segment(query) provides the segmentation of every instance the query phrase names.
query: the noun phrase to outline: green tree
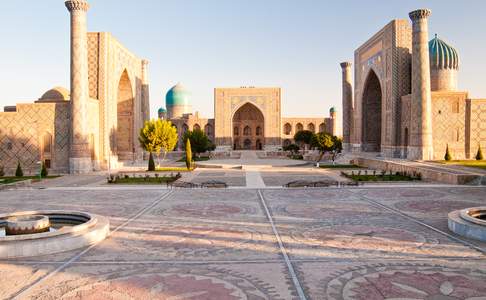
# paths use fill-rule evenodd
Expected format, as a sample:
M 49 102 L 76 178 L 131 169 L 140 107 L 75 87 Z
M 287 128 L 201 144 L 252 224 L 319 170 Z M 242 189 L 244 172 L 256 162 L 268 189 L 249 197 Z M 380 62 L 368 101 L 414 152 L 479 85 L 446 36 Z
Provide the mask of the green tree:
M 146 121 L 143 128 L 141 128 L 139 136 L 139 141 L 142 148 L 146 151 L 150 153 L 154 153 L 157 155 L 159 166 L 160 164 L 160 152 L 162 151 L 164 155 L 162 160 L 164 160 L 167 152 L 172 151 L 175 147 L 177 143 L 177 130 L 170 121 L 159 119 L 155 119 Z
M 475 157 L 476 160 L 483 160 L 484 158 L 482 152 L 481 146 L 482 145 L 478 144 L 478 148 L 477 153 Z
M 188 170 L 190 170 L 192 166 L 192 156 L 191 143 L 189 138 L 187 138 L 186 141 L 185 151 L 186 153 L 186 166 Z
M 22 170 L 20 162 L 18 162 L 18 163 L 15 174 L 16 177 L 23 177 L 23 170 Z
M 294 136 L 294 141 L 299 144 L 304 145 L 310 145 L 315 134 L 311 131 L 307 130 L 301 130 L 303 131 L 298 131 Z
M 314 135 L 311 141 L 311 146 L 316 148 L 320 151 L 320 155 L 318 161 L 320 161 L 321 160 L 323 155 L 327 152 L 333 151 L 335 146 L 335 140 L 332 135 L 329 134 L 325 132 L 321 132 Z
M 150 152 L 149 155 L 148 167 L 148 171 L 154 171 L 156 170 L 155 163 L 154 161 L 152 152 Z
M 47 177 L 48 175 L 48 171 L 44 162 L 42 162 L 41 169 L 41 177 Z
M 449 150 L 448 143 L 446 147 L 446 152 L 444 158 L 447 161 L 451 161 L 452 159 L 452 157 Z
M 333 142 L 334 143 L 332 153 L 332 157 L 333 165 L 335 160 L 335 159 L 338 153 L 341 153 L 343 148 L 342 145 L 342 139 L 336 136 L 332 136 Z
M 183 135 L 183 139 L 185 143 L 188 139 L 190 140 L 191 150 L 198 156 L 196 157 L 200 157 L 200 154 L 210 150 L 211 148 L 211 144 L 212 144 L 206 134 L 201 130 L 196 129 L 192 131 L 188 131 Z

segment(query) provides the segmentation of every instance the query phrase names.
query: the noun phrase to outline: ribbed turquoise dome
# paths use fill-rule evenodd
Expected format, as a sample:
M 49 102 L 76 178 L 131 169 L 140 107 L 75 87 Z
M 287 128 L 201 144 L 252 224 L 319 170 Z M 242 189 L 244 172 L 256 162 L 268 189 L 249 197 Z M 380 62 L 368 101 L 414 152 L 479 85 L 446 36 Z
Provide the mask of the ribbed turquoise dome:
M 459 59 L 458 52 L 454 48 L 438 38 L 436 33 L 434 38 L 429 43 L 430 66 L 433 68 L 450 69 L 458 69 L 459 65 Z
M 162 107 L 158 109 L 158 113 L 160 114 L 161 113 L 165 113 L 166 111 L 166 109 Z
M 190 103 L 190 93 L 179 83 L 173 87 L 167 92 L 166 97 L 166 107 L 177 105 L 189 105 Z
M 335 107 L 331 107 L 330 109 L 330 113 L 335 113 L 337 111 Z

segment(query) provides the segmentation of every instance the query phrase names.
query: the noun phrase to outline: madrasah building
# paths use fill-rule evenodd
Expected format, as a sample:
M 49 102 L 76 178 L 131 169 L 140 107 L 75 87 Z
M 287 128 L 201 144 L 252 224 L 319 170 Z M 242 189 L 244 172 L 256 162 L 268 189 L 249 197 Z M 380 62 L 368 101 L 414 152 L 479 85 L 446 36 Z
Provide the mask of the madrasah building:
M 382 156 L 420 160 L 440 160 L 444 158 L 447 144 L 454 159 L 474 158 L 479 145 L 486 148 L 486 99 L 471 99 L 466 91 L 458 90 L 458 81 L 460 62 L 458 51 L 436 35 L 429 42 L 428 21 L 431 11 L 427 9 L 421 9 L 410 12 L 411 25 L 408 20 L 393 20 L 385 26 L 354 51 L 354 91 L 352 80 L 352 62 L 341 62 L 342 73 L 343 115 L 343 146 L 347 151 L 358 152 L 375 152 Z
M 217 151 L 244 150 L 258 150 L 275 151 L 294 142 L 293 137 L 296 132 L 307 130 L 314 132 L 325 132 L 335 135 L 340 135 L 337 112 L 334 107 L 330 109 L 328 117 L 281 117 L 281 89 L 276 87 L 266 87 L 214 88 L 214 118 L 205 118 L 197 112 L 193 114 L 191 102 L 191 93 L 180 83 L 170 89 L 166 95 L 166 108 L 160 108 L 158 112 L 159 118 L 170 120 L 177 128 L 179 136 L 179 150 L 183 143 L 181 143 L 183 134 L 189 130 L 199 129 L 204 131 L 211 141 L 215 143 Z

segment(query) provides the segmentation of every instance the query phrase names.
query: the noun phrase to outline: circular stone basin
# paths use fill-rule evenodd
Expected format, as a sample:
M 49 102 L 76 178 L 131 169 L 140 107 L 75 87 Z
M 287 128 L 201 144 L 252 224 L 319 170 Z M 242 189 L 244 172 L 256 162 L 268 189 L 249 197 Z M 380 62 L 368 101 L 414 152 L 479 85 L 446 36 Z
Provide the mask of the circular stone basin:
M 7 235 L 14 235 L 31 234 L 45 232 L 49 231 L 50 227 L 50 222 L 48 216 L 38 215 L 27 215 L 23 216 L 9 217 L 6 221 L 6 225 L 5 230 Z
M 0 259 L 49 255 L 56 253 L 73 250 L 78 248 L 85 247 L 103 240 L 109 233 L 109 220 L 105 217 L 84 212 L 68 211 L 28 211 L 6 214 L 0 214 Z M 45 224 L 46 220 L 50 226 L 38 225 L 45 228 L 42 232 L 15 234 L 11 235 L 10 228 L 24 228 L 26 223 L 32 225 L 40 223 Z
M 486 207 L 474 207 L 461 210 L 457 210 L 449 213 L 448 218 L 448 225 L 449 229 L 455 233 L 469 238 L 476 239 L 482 241 L 486 241 Z

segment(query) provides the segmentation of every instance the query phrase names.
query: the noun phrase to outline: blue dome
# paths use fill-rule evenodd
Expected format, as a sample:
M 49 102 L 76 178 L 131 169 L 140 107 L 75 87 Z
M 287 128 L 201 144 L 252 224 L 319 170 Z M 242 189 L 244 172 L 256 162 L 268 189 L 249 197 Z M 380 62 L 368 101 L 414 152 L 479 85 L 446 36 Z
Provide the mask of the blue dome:
M 335 107 L 331 107 L 330 109 L 330 113 L 335 113 L 337 111 Z
M 167 92 L 166 97 L 166 107 L 178 105 L 189 105 L 190 103 L 190 93 L 179 83 L 173 87 Z
M 458 69 L 459 65 L 459 59 L 458 52 L 454 48 L 438 38 L 436 33 L 434 38 L 429 42 L 430 68 L 451 69 Z
M 165 113 L 166 111 L 166 109 L 162 107 L 158 109 L 158 113 Z

